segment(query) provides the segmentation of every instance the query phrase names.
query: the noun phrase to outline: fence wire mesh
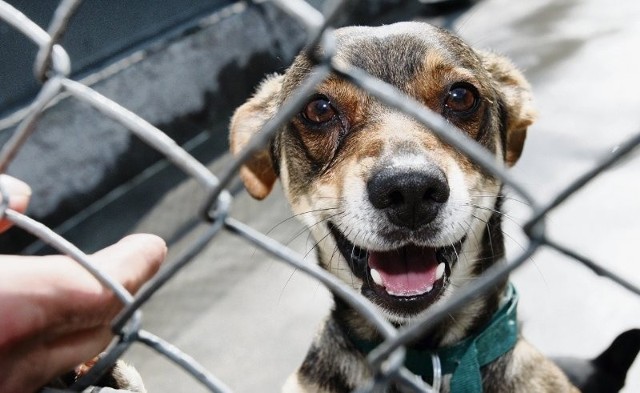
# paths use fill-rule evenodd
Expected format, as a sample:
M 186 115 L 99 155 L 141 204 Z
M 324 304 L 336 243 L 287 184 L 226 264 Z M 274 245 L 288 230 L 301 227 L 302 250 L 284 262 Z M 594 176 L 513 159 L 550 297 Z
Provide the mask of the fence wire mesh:
M 588 183 L 627 156 L 640 144 L 640 132 L 621 143 L 616 151 L 556 194 L 552 201 L 541 205 L 524 185 L 517 181 L 482 148 L 445 120 L 391 86 L 348 64 L 336 61 L 333 56 L 333 21 L 347 0 L 328 1 L 323 14 L 303 0 L 272 0 L 275 4 L 302 24 L 308 32 L 307 50 L 319 45 L 324 48 L 323 57 L 318 59 L 314 71 L 262 130 L 224 171 L 216 175 L 157 128 L 137 115 L 85 85 L 69 78 L 72 61 L 59 43 L 74 13 L 80 4 L 81 0 L 61 0 L 48 29 L 44 30 L 6 2 L 0 2 L 0 18 L 34 42 L 40 48 L 34 63 L 34 75 L 43 85 L 13 135 L 0 151 L 0 173 L 5 173 L 9 165 L 34 130 L 36 124 L 50 102 L 60 94 L 65 93 L 92 106 L 104 115 L 120 123 L 199 183 L 209 196 L 202 208 L 202 220 L 209 223 L 208 229 L 146 287 L 134 296 L 92 262 L 85 253 L 44 225 L 8 207 L 10 197 L 0 183 L 1 202 L 0 215 L 77 261 L 123 302 L 125 308 L 113 322 L 114 343 L 97 364 L 71 387 L 71 391 L 81 391 L 89 386 L 133 344 L 138 343 L 148 346 L 186 371 L 212 392 L 231 392 L 230 387 L 173 345 L 143 328 L 141 306 L 190 262 L 224 230 L 232 233 L 312 277 L 354 308 L 379 330 L 385 339 L 368 357 L 375 376 L 367 385 L 358 388 L 358 392 L 378 391 L 393 383 L 400 383 L 417 392 L 430 392 L 433 388 L 415 378 L 403 366 L 405 345 L 433 326 L 473 297 L 497 283 L 528 260 L 541 247 L 548 247 L 563 253 L 600 275 L 607 277 L 639 296 L 640 288 L 577 252 L 548 237 L 545 227 L 545 217 Z M 530 206 L 529 217 L 523 229 L 529 241 L 520 254 L 505 263 L 494 266 L 483 275 L 458 291 L 446 302 L 435 305 L 425 317 L 407 326 L 397 329 L 381 316 L 369 302 L 341 281 L 316 265 L 306 262 L 303 256 L 230 216 L 228 211 L 234 199 L 226 189 L 246 160 L 271 139 L 276 131 L 297 113 L 318 84 L 331 74 L 335 74 L 361 88 L 387 105 L 403 111 L 427 126 L 444 141 L 454 146 L 487 171 L 499 178 Z

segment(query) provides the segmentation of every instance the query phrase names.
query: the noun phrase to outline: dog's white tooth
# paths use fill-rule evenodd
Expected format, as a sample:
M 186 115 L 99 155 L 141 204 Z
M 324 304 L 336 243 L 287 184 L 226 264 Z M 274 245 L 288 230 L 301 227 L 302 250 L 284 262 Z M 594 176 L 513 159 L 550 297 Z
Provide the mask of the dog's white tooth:
M 432 291 L 433 290 L 433 286 L 428 287 L 425 291 L 425 293 L 428 293 Z
M 380 274 L 377 270 L 373 269 L 370 269 L 370 274 L 374 282 L 378 285 L 383 286 L 383 283 L 382 278 Z
M 437 266 L 436 273 L 436 277 L 435 275 L 436 280 L 440 280 L 443 276 L 445 271 L 445 263 L 441 263 Z

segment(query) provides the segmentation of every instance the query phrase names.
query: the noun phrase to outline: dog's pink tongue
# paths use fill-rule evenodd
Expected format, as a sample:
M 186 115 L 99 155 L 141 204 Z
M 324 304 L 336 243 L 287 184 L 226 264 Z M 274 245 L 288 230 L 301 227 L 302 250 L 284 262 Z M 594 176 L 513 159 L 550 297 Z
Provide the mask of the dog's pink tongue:
M 385 287 L 387 293 L 396 296 L 413 296 L 422 294 L 430 291 L 437 280 L 436 273 L 438 263 L 434 249 L 425 247 L 407 246 L 397 250 L 386 252 L 370 252 L 368 262 L 370 268 L 378 272 L 372 272 L 372 276 L 378 274 L 379 278 L 374 279 L 380 285 Z

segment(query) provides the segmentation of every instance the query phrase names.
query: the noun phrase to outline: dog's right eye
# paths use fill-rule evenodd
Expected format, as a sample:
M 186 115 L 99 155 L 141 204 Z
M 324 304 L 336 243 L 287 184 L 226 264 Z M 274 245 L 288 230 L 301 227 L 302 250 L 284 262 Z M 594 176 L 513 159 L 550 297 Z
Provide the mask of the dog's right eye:
M 322 124 L 327 123 L 335 119 L 338 115 L 337 111 L 326 96 L 316 96 L 306 106 L 302 112 L 302 116 L 308 121 L 315 124 Z

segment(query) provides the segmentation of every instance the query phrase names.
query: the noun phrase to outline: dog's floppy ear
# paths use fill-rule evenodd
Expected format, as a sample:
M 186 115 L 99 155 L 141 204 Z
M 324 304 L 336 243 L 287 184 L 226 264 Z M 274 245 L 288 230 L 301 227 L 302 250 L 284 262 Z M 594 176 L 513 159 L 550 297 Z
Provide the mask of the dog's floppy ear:
M 519 158 L 521 154 L 526 136 L 528 126 L 532 124 L 536 116 L 536 112 L 532 104 L 531 87 L 522 74 L 511 61 L 504 57 L 494 53 L 481 51 L 480 54 L 484 67 L 491 75 L 495 81 L 496 85 L 504 100 L 506 115 L 506 153 L 505 162 L 510 166 L 514 165 Z
M 230 148 L 233 155 L 240 152 L 254 135 L 258 133 L 267 121 L 274 116 L 278 108 L 278 97 L 282 84 L 283 75 L 272 75 L 262 82 L 254 96 L 236 110 L 231 120 L 230 129 Z M 256 199 L 263 199 L 270 193 L 277 178 L 269 149 L 265 148 L 252 156 L 241 168 L 240 175 L 248 192 Z

